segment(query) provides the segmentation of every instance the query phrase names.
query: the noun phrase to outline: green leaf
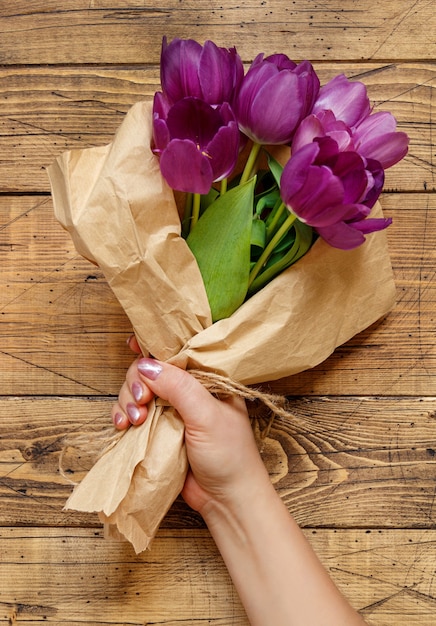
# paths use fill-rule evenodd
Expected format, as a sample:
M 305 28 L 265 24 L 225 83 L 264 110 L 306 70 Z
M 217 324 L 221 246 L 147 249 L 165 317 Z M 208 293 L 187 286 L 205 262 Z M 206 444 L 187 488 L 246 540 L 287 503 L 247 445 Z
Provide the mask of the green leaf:
M 200 214 L 201 214 L 216 200 L 219 195 L 219 191 L 212 187 L 209 191 L 208 194 L 204 195 L 201 196 L 201 205 Z
M 265 246 L 266 240 L 266 229 L 265 222 L 261 220 L 256 216 L 252 221 L 251 241 L 251 245 L 254 249 L 254 251 L 259 250 L 263 250 Z M 253 255 L 253 250 L 252 248 L 252 253 Z
M 276 186 L 272 191 L 269 192 L 256 197 L 255 200 L 256 209 L 255 210 L 256 215 L 261 216 L 265 209 L 272 209 L 280 198 L 279 190 Z
M 280 186 L 280 181 L 283 168 L 279 162 L 274 159 L 271 155 L 268 155 L 268 165 L 273 176 L 278 186 Z
M 254 177 L 244 184 L 231 189 L 208 206 L 187 238 L 187 243 L 196 258 L 204 283 L 214 321 L 230 316 L 244 301 L 248 287 L 250 263 L 250 249 L 252 226 L 254 190 L 256 181 Z

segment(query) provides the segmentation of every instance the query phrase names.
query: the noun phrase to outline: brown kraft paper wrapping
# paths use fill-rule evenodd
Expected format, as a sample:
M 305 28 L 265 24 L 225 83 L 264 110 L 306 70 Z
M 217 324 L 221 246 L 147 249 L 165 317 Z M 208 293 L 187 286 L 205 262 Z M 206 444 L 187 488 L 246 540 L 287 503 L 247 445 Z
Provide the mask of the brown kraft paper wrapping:
M 394 305 L 395 291 L 385 232 L 372 233 L 361 247 L 348 251 L 337 250 L 319 238 L 308 253 L 246 302 L 230 317 L 212 324 L 207 298 L 196 261 L 180 234 L 180 220 L 173 192 L 162 178 L 157 157 L 151 151 L 151 102 L 141 102 L 131 107 L 110 145 L 64 153 L 48 168 L 56 218 L 68 230 L 79 253 L 101 268 L 110 286 L 130 320 L 143 352 L 185 368 L 215 372 L 246 385 L 276 380 L 312 368 L 327 358 L 334 350 L 386 314 Z M 149 417 L 142 426 L 129 429 L 117 444 L 99 460 L 75 489 L 67 503 L 66 508 L 99 513 L 100 518 L 133 544 L 136 553 L 146 549 L 155 535 L 162 519 L 182 488 L 188 467 L 183 441 L 183 425 L 173 409 L 155 402 L 151 408 Z M 372 215 L 382 214 L 378 203 Z

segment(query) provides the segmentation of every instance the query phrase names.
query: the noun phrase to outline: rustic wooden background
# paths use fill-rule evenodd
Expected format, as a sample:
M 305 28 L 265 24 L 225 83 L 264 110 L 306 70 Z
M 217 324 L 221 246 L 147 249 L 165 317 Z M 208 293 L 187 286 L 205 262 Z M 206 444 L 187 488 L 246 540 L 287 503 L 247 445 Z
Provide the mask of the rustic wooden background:
M 312 59 L 323 83 L 339 72 L 364 82 L 377 109 L 390 110 L 410 137 L 410 152 L 403 162 L 388 172 L 382 205 L 395 220 L 387 235 L 399 295 L 392 313 L 342 347 L 322 365 L 274 386 L 292 397 L 296 422 L 275 421 L 265 458 L 277 488 L 340 587 L 362 613 L 376 626 L 429 626 L 436 623 L 436 496 L 435 256 L 436 14 L 433 0 L 326 0 L 322 3 L 299 0 L 161 0 L 0 0 L 0 373 L 0 624 L 140 624 L 241 626 L 248 624 L 220 557 L 202 522 L 180 500 L 172 507 L 150 552 L 135 556 L 130 545 L 105 540 L 96 517 L 62 510 L 71 488 L 57 469 L 65 433 L 79 432 L 92 424 L 104 424 L 132 357 L 125 343 L 130 325 L 98 270 L 80 257 L 54 219 L 46 167 L 64 150 L 108 143 L 132 103 L 151 97 L 159 82 L 158 63 L 162 36 L 213 40 L 224 46 L 235 45 L 247 64 L 259 52 L 286 52 L 293 60 Z

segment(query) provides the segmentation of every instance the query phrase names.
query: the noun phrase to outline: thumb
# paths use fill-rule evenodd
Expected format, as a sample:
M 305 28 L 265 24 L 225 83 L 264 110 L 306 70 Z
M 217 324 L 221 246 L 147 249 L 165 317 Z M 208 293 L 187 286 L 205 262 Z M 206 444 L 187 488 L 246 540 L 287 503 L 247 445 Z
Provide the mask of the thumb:
M 154 394 L 167 401 L 178 411 L 186 426 L 194 428 L 201 427 L 206 417 L 211 412 L 206 409 L 216 408 L 217 400 L 204 388 L 202 384 L 186 371 L 172 365 L 150 358 L 141 358 L 137 363 L 137 368 L 146 385 Z

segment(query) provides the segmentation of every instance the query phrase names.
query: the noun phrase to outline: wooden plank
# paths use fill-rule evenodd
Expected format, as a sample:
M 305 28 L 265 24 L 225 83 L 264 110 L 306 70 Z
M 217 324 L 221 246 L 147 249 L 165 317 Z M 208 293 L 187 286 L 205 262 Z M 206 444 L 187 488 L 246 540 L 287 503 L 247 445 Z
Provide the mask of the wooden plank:
M 0 88 L 2 106 L 0 120 L 2 139 L 0 147 L 0 192 L 49 192 L 49 182 L 45 168 L 62 152 L 68 149 L 82 149 L 110 142 L 129 107 L 138 100 L 149 99 L 159 87 L 158 66 L 141 68 L 86 67 L 32 68 L 0 68 Z M 388 110 L 396 116 L 399 128 L 410 136 L 410 148 L 408 156 L 393 168 L 387 171 L 385 189 L 399 191 L 431 191 L 435 189 L 432 147 L 432 127 L 430 121 L 436 114 L 432 92 L 436 79 L 436 63 L 420 63 L 378 64 L 373 63 L 315 63 L 322 85 L 338 73 L 344 73 L 351 78 L 362 81 L 367 85 L 369 96 L 376 109 Z
M 415 59 L 434 59 L 436 55 L 434 34 L 436 27 L 433 4 L 427 0 L 418 0 L 412 4 L 407 0 L 388 1 L 383 3 L 363 0 L 357 4 L 353 0 L 327 1 L 320 5 L 309 5 L 301 0 L 286 4 L 280 0 L 229 2 L 212 3 L 208 0 L 168 0 L 157 5 L 151 0 L 118 1 L 100 0 L 76 0 L 61 9 L 56 1 L 17 0 L 13 3 L 2 3 L 0 11 L 0 60 L 2 64 L 87 63 L 108 63 L 131 64 L 157 62 L 162 36 L 187 38 L 194 37 L 201 41 L 211 39 L 224 46 L 237 45 L 244 59 L 251 60 L 260 51 L 271 53 L 290 47 L 299 58 L 358 60 L 365 58 L 376 60 L 400 60 L 410 57 L 411 49 Z M 263 50 L 259 50 L 259 40 L 263 43 Z
M 0 548 L 2 555 L 0 566 L 0 624 L 55 624 L 106 626 L 117 624 L 165 624 L 169 626 L 213 623 L 219 626 L 247 626 L 248 622 L 219 554 L 207 531 L 160 532 L 150 551 L 136 556 L 128 544 L 104 540 L 101 531 L 83 529 L 1 528 L 0 533 Z M 368 621 L 375 626 L 430 626 L 434 624 L 435 599 L 434 580 L 434 564 L 436 556 L 436 531 L 398 530 L 351 530 L 335 531 L 318 529 L 305 532 L 307 537 L 339 587 Z
M 64 150 L 102 145 L 110 141 L 128 109 L 135 102 L 151 96 L 158 87 L 156 70 L 130 70 L 120 71 L 112 68 L 80 69 L 53 68 L 6 68 L 0 75 L 0 89 L 3 97 L 2 102 L 1 130 L 3 138 L 0 154 L 2 169 L 0 187 L 1 191 L 49 191 L 49 181 L 45 168 Z
M 343 527 L 432 528 L 435 523 L 434 497 L 436 473 L 435 430 L 435 398 L 398 398 L 333 397 L 329 398 L 295 398 L 290 405 L 295 417 L 290 420 L 277 419 L 268 438 L 263 443 L 263 458 L 276 488 L 300 525 L 304 527 Z M 65 444 L 65 436 L 100 431 L 108 426 L 112 398 L 27 398 L 7 397 L 0 400 L 0 525 L 98 525 L 97 516 L 61 510 L 73 487 L 59 473 L 59 455 Z M 62 463 L 64 474 L 73 481 L 79 482 L 93 462 L 87 450 L 67 448 Z M 202 520 L 179 499 L 162 524 L 167 528 L 202 527 Z
M 132 330 L 129 322 L 98 269 L 77 255 L 68 236 L 54 220 L 51 200 L 46 197 L 0 197 L 0 294 L 1 326 L 0 367 L 2 394 L 58 394 L 62 395 L 117 394 L 133 356 L 124 343 Z M 435 196 L 431 194 L 385 194 L 382 200 L 386 215 L 394 216 L 394 223 L 387 232 L 397 286 L 398 302 L 390 314 L 340 348 L 326 361 L 314 369 L 274 383 L 273 388 L 276 392 L 301 395 L 314 394 L 380 394 L 436 395 L 434 310 L 435 294 L 435 253 L 434 238 L 436 214 Z
M 47 198 L 2 197 L 0 201 L 0 254 L 2 261 L 2 270 L 0 278 L 0 319 L 2 338 L 0 357 L 2 376 L 2 393 L 17 393 L 17 380 L 25 393 L 38 394 L 50 393 L 61 394 L 106 394 L 119 387 L 132 360 L 132 355 L 125 342 L 131 331 L 131 326 L 99 270 L 77 254 L 68 235 L 54 219 L 51 200 Z M 75 341 L 70 343 L 72 337 L 78 338 L 83 358 L 68 358 L 65 347 L 73 348 Z M 104 368 L 107 383 L 101 376 Z

